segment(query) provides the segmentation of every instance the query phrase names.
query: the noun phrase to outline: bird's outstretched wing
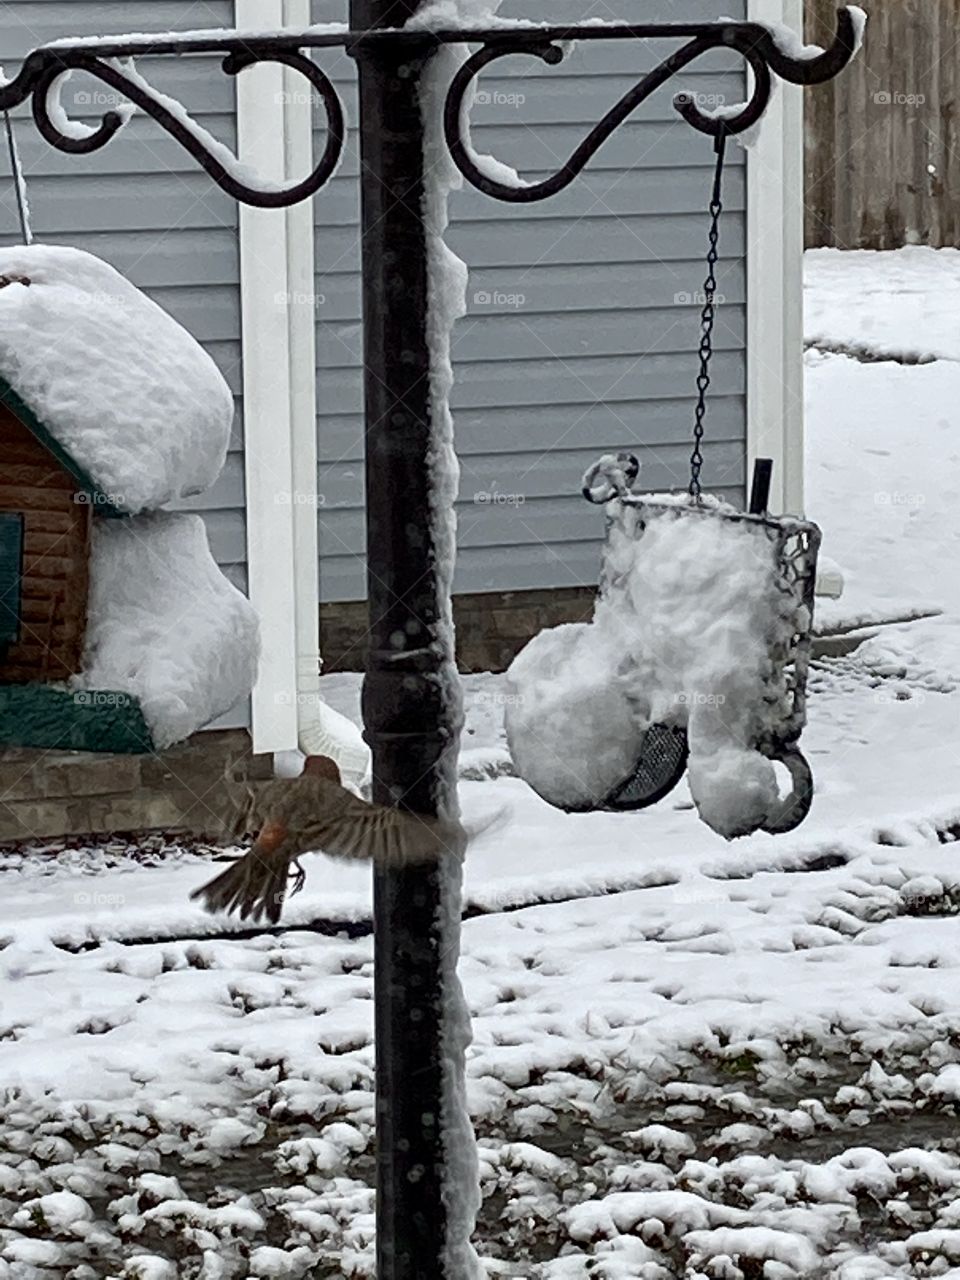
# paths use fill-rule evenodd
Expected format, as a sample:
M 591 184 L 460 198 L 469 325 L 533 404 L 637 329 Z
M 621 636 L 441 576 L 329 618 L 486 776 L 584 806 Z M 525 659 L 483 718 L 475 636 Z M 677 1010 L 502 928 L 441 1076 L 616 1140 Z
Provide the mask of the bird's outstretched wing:
M 371 860 L 388 868 L 433 862 L 448 853 L 462 853 L 466 838 L 458 824 L 440 819 L 425 817 L 370 803 L 343 790 L 338 804 L 315 811 L 302 833 L 305 843 L 303 850 L 322 852 L 335 857 L 354 860 Z
M 248 824 L 255 812 L 263 822 L 253 848 L 242 858 L 191 895 L 211 911 L 238 912 L 242 919 L 278 921 L 287 892 L 290 867 L 299 855 L 313 851 L 344 859 L 370 861 L 392 868 L 435 862 L 445 854 L 462 854 L 466 843 L 466 835 L 458 823 L 417 815 L 368 803 L 330 780 L 316 777 L 303 777 L 297 780 L 267 784 L 256 796 L 256 804 L 238 814 L 237 826 Z

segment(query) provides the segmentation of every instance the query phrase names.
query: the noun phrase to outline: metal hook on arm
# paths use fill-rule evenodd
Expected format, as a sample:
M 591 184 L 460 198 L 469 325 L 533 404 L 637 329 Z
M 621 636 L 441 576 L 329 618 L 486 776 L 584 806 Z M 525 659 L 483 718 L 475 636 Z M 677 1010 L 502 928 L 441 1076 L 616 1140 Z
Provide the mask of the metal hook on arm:
M 507 203 L 524 204 L 548 199 L 566 188 L 581 173 L 599 149 L 640 104 L 677 73 L 712 50 L 730 50 L 744 57 L 754 76 L 748 100 L 737 110 L 719 113 L 702 112 L 692 94 L 679 94 L 673 104 L 685 121 L 700 132 L 713 136 L 741 134 L 758 123 L 770 102 L 774 73 L 792 84 L 819 84 L 834 77 L 852 60 L 858 48 L 860 29 L 857 6 L 838 9 L 837 35 L 831 47 L 810 57 L 797 57 L 783 51 L 771 29 L 758 23 L 719 23 L 703 27 L 684 45 L 672 53 L 633 87 L 605 115 L 557 172 L 540 182 L 511 185 L 484 171 L 470 143 L 466 104 L 468 91 L 482 71 L 500 58 L 520 55 L 533 56 L 554 67 L 564 59 L 563 32 L 554 31 L 534 39 L 529 31 L 476 33 L 476 38 L 488 41 L 465 62 L 452 80 L 445 106 L 444 127 L 448 146 L 459 170 L 472 185 L 487 195 Z M 613 28 L 604 33 L 614 38 L 641 33 L 641 29 Z
M 16 80 L 0 89 L 0 110 L 32 97 L 32 110 L 39 132 L 50 145 L 68 154 L 89 154 L 103 148 L 115 137 L 126 121 L 122 111 L 105 111 L 97 126 L 84 133 L 68 133 L 51 112 L 50 95 L 59 79 L 75 69 L 93 76 L 107 84 L 149 116 L 194 157 L 221 189 L 240 202 L 266 208 L 282 208 L 294 205 L 316 193 L 332 175 L 342 154 L 345 136 L 344 112 L 337 92 L 328 76 L 301 50 L 248 43 L 227 51 L 222 63 L 223 72 L 231 76 L 259 63 L 272 62 L 294 69 L 308 80 L 324 107 L 327 116 L 326 147 L 311 174 L 290 186 L 256 185 L 244 175 L 240 160 L 195 122 L 174 101 L 154 91 L 132 66 L 126 67 L 81 48 L 47 48 L 30 55 Z
M 681 70 L 711 50 L 729 47 L 744 55 L 754 68 L 755 84 L 749 101 L 740 113 L 723 118 L 702 114 L 688 95 L 680 95 L 676 105 L 683 117 L 702 132 L 716 134 L 722 127 L 729 135 L 749 129 L 761 118 L 769 102 L 772 84 L 768 69 L 754 49 L 756 34 L 733 25 L 720 25 L 673 52 L 623 96 L 598 123 L 557 172 L 543 181 L 519 186 L 510 186 L 488 175 L 477 164 L 470 144 L 465 98 L 472 83 L 486 67 L 500 58 L 519 55 L 535 56 L 551 66 L 560 64 L 565 52 L 560 44 L 532 44 L 520 35 L 512 41 L 503 38 L 484 47 L 466 61 L 452 81 L 445 106 L 444 127 L 448 146 L 456 165 L 470 183 L 484 193 L 507 203 L 531 203 L 548 199 L 570 185 L 609 138 L 639 105 Z
M 797 57 L 783 51 L 769 28 L 764 28 L 756 48 L 774 73 L 789 83 L 808 86 L 824 83 L 839 75 L 855 57 L 860 45 L 866 14 L 857 5 L 845 5 L 838 8 L 836 34 L 830 47 L 811 57 Z

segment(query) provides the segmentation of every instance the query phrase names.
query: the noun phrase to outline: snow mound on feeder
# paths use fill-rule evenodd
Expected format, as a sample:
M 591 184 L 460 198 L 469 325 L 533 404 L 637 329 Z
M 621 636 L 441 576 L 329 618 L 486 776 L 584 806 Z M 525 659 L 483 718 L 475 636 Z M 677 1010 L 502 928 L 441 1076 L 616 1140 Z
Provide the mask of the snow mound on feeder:
M 632 665 L 627 682 L 634 711 L 645 722 L 686 725 L 690 744 L 689 785 L 702 820 L 728 838 L 756 829 L 779 806 L 779 788 L 773 764 L 753 748 L 783 711 L 779 698 L 769 700 L 772 671 L 769 656 L 769 639 L 792 622 L 782 613 L 784 597 L 777 587 L 774 548 L 762 527 L 685 510 L 689 499 L 656 499 L 669 504 L 661 512 L 644 511 L 645 528 L 639 540 L 632 525 L 638 513 L 628 508 L 611 527 L 604 564 L 609 585 L 597 609 L 597 626 L 608 626 L 613 617 L 633 635 Z M 718 517 L 733 510 L 713 502 Z
M 701 819 L 727 839 L 754 830 L 779 808 L 779 787 L 774 765 L 753 746 L 781 717 L 786 689 L 775 681 L 768 654 L 770 637 L 793 625 L 783 611 L 772 545 L 761 528 L 684 510 L 690 500 L 667 495 L 649 499 L 667 508 L 659 513 L 645 508 L 643 538 L 637 538 L 637 509 L 621 508 L 611 525 L 604 558 L 605 587 L 591 624 L 544 631 L 523 650 L 507 673 L 513 697 L 506 711 L 508 739 L 518 772 L 542 797 L 565 809 L 597 807 L 634 772 L 647 728 L 655 724 L 685 726 L 690 742 L 689 783 Z M 706 497 L 717 513 L 733 511 Z
M 643 741 L 643 726 L 632 713 L 619 672 L 625 650 L 614 643 L 614 629 L 585 624 L 567 624 L 540 633 L 519 653 L 508 673 L 510 692 L 504 709 L 508 745 L 518 773 L 545 801 L 567 810 L 598 808 L 634 770 Z
M 91 561 L 91 589 L 83 675 L 74 682 L 79 689 L 121 691 L 137 698 L 157 749 L 182 741 L 248 696 L 256 677 L 259 648 L 258 622 L 252 605 L 222 574 L 209 550 L 204 522 L 196 515 L 157 513 L 127 519 L 99 521 L 94 531 Z
M 234 412 L 233 396 L 212 359 L 179 323 L 103 260 L 76 248 L 37 245 L 0 248 L 0 276 L 25 276 L 30 286 L 14 282 L 0 289 L 0 373 L 77 465 L 83 468 L 112 503 L 133 515 L 203 491 L 214 483 L 224 463 Z

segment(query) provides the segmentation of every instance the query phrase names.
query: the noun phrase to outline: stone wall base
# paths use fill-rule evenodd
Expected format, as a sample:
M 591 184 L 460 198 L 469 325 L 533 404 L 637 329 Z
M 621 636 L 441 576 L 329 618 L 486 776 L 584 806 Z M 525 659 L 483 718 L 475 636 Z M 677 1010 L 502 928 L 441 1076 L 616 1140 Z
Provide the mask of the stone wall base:
M 242 729 L 198 734 L 184 744 L 156 754 L 139 756 L 13 749 L 0 751 L 0 845 L 70 837 L 102 838 L 119 834 L 155 831 L 196 834 L 209 827 L 210 803 L 221 784 L 228 763 L 237 777 L 258 781 L 273 776 L 272 756 L 253 757 L 248 733 Z
M 591 618 L 596 595 L 595 587 L 577 587 L 552 590 L 535 590 L 458 595 L 454 599 L 454 614 L 457 631 L 458 663 L 462 672 L 503 671 L 529 640 L 542 629 L 565 623 L 587 621 Z M 362 671 L 365 665 L 368 624 L 366 601 L 324 604 L 320 610 L 321 649 L 325 672 Z

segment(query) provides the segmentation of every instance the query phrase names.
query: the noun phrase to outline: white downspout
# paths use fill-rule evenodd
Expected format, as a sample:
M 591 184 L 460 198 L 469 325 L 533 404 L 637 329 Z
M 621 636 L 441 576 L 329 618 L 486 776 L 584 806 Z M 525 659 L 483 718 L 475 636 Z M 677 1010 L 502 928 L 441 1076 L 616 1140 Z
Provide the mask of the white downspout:
M 296 743 L 297 725 L 293 693 L 296 679 L 296 644 L 291 614 L 295 593 L 292 514 L 287 501 L 292 481 L 290 402 L 287 308 L 283 296 L 287 258 L 285 222 L 281 213 L 240 205 L 239 232 L 242 326 L 247 562 L 250 597 L 260 619 L 262 650 L 258 680 L 252 694 L 252 735 L 255 754 L 285 752 Z M 284 125 L 283 68 L 275 64 L 242 73 L 236 83 L 238 157 L 266 179 L 283 182 L 285 161 L 274 141 Z M 281 24 L 282 0 L 235 0 L 235 21 L 240 30 Z
M 298 745 L 303 755 L 325 755 L 335 760 L 345 781 L 358 788 L 369 777 L 371 757 L 358 726 L 323 702 L 320 689 L 321 658 L 319 642 L 319 554 L 317 486 L 318 464 L 316 413 L 316 331 L 314 230 L 313 201 L 308 201 L 287 210 L 288 272 L 287 279 L 291 374 L 290 378 L 293 494 Z M 310 171 L 313 155 L 313 111 L 308 83 L 292 69 L 285 69 L 286 103 L 286 176 L 299 177 Z M 303 28 L 311 25 L 310 0 L 284 0 L 284 25 Z

